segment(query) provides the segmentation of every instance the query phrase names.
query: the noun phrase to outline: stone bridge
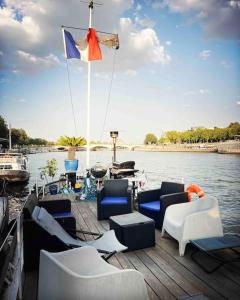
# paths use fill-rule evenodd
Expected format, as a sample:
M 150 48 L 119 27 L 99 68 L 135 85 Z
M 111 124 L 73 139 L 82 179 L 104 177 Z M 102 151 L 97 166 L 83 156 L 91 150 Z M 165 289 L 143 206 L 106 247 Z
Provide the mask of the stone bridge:
M 113 145 L 111 144 L 90 144 L 90 149 L 91 151 L 104 150 L 113 150 Z M 116 147 L 117 150 L 126 150 L 133 151 L 136 149 L 134 148 L 138 146 L 138 145 L 137 145 L 122 144 L 118 145 Z

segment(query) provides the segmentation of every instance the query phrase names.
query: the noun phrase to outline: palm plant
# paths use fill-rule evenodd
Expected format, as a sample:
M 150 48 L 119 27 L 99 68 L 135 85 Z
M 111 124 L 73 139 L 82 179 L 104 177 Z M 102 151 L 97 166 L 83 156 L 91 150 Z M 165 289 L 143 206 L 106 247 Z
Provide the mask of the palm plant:
M 68 159 L 70 160 L 74 160 L 75 158 L 76 147 L 86 145 L 86 139 L 82 137 L 74 137 L 62 136 L 58 139 L 57 143 L 62 146 L 68 146 Z

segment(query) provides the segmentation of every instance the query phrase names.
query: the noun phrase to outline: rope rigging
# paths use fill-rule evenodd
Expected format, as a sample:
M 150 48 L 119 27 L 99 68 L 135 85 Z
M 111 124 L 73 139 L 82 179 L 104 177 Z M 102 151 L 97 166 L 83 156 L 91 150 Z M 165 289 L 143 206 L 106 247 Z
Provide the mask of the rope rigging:
M 100 141 L 102 141 L 103 136 L 106 123 L 106 121 L 107 117 L 110 104 L 111 95 L 113 79 L 115 71 L 116 61 L 116 52 L 117 54 L 116 50 L 118 49 L 115 49 L 113 59 L 113 65 L 111 77 L 110 81 L 110 85 L 107 99 L 107 104 L 105 114 L 102 130 L 100 138 Z
M 73 117 L 74 126 L 75 130 L 75 136 L 77 136 L 77 131 L 76 120 L 74 110 L 74 106 L 73 104 L 72 93 L 70 79 L 69 72 L 69 68 L 67 59 L 66 58 L 67 73 L 68 83 L 70 98 L 72 111 Z
M 100 137 L 100 141 L 102 141 L 103 136 L 107 118 L 108 113 L 110 105 L 111 95 L 113 80 L 115 71 L 116 63 L 116 57 L 117 49 L 115 49 L 113 57 L 113 63 L 110 81 L 110 84 L 108 93 L 107 98 L 107 103 L 104 118 L 103 124 Z M 74 109 L 73 99 L 72 94 L 72 89 L 70 79 L 69 68 L 68 61 L 66 58 L 67 74 L 68 84 L 70 99 L 72 112 L 74 125 L 75 130 L 75 134 L 77 137 L 77 130 L 76 119 Z

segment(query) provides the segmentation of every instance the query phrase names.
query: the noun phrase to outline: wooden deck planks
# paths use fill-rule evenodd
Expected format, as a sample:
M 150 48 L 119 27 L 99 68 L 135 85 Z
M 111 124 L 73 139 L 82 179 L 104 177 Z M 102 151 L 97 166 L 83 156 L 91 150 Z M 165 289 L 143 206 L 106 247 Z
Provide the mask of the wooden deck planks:
M 218 271 L 212 274 L 207 274 L 192 261 L 190 257 L 191 250 L 187 249 L 187 254 L 183 257 L 178 256 L 178 246 L 176 242 L 170 238 L 161 238 L 160 231 L 156 229 L 156 247 L 130 252 L 118 254 L 115 256 L 119 263 L 113 262 L 114 265 L 124 268 L 134 268 L 142 272 L 149 287 L 159 299 L 175 299 L 181 297 L 193 296 L 197 294 L 202 293 L 211 299 L 240 299 L 240 288 L 238 280 L 239 274 L 235 277 L 231 270 L 231 267 L 222 268 Z M 97 221 L 96 214 L 97 216 L 96 206 L 96 202 L 82 202 L 78 204 L 82 209 L 84 220 L 91 229 L 95 228 L 101 232 L 109 229 L 108 221 Z
M 208 274 L 200 268 L 197 264 L 193 262 L 190 256 L 191 251 L 188 248 L 184 257 L 180 257 L 178 252 L 178 248 L 176 248 L 176 241 L 169 238 L 161 238 L 161 242 L 159 234 L 161 233 L 157 232 L 157 239 L 159 246 L 167 252 L 180 263 L 184 266 L 203 282 L 218 293 L 224 297 L 228 299 L 240 299 L 240 289 L 238 285 L 230 279 L 223 274 L 220 270 L 215 272 L 212 274 Z
M 163 299 L 169 300 L 182 298 L 183 299 L 197 295 L 204 295 L 210 299 L 240 299 L 240 271 L 239 264 L 235 264 L 221 268 L 216 272 L 212 274 L 207 274 L 189 258 L 193 247 L 188 246 L 185 257 L 180 257 L 178 253 L 178 245 L 175 240 L 167 237 L 162 238 L 159 230 L 156 230 L 156 246 L 140 250 L 123 253 L 118 253 L 110 258 L 109 262 L 118 268 L 126 269 L 127 268 L 136 269 L 142 273 L 147 284 L 148 293 L 151 300 Z M 73 201 L 72 205 L 72 209 L 77 221 L 77 229 L 95 232 L 103 232 L 109 229 L 109 225 L 107 220 L 101 221 L 97 221 L 97 210 L 95 202 L 77 201 Z M 36 290 L 36 285 L 37 281 L 36 274 L 26 277 L 26 288 L 24 291 L 24 299 L 32 299 L 30 290 Z M 85 237 L 90 240 L 95 236 L 83 235 L 79 237 Z

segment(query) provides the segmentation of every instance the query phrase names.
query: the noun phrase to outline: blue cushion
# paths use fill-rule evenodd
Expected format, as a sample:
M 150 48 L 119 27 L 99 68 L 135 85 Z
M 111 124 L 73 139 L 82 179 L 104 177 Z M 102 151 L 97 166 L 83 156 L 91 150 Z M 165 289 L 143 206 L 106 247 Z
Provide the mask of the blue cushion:
M 149 210 L 150 211 L 159 212 L 160 210 L 160 201 L 158 200 L 156 201 L 154 201 L 146 203 L 141 203 L 139 206 L 143 209 Z
M 126 197 L 104 197 L 101 202 L 102 205 L 112 205 L 123 204 L 127 204 L 128 202 L 128 198 Z
M 61 213 L 57 213 L 51 214 L 54 218 L 64 218 L 69 217 L 73 217 L 75 216 L 71 213 L 73 212 L 65 212 Z

